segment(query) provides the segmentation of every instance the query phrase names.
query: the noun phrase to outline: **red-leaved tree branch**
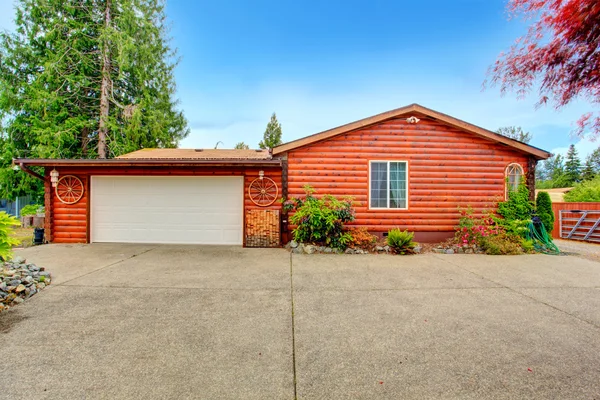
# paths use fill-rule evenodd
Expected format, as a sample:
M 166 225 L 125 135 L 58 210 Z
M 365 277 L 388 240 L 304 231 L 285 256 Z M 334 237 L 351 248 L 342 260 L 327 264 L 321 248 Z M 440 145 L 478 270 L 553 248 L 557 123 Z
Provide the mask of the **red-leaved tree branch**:
M 511 16 L 522 16 L 533 21 L 526 35 L 518 39 L 508 53 L 502 53 L 489 71 L 491 85 L 499 86 L 502 93 L 515 92 L 519 98 L 523 98 L 535 88 L 539 88 L 538 106 L 551 102 L 558 109 L 577 98 L 585 99 L 595 106 L 600 106 L 600 0 L 509 0 L 508 9 Z M 588 131 L 595 137 L 600 136 L 600 113 L 593 111 L 583 115 L 577 122 L 576 134 L 582 136 Z

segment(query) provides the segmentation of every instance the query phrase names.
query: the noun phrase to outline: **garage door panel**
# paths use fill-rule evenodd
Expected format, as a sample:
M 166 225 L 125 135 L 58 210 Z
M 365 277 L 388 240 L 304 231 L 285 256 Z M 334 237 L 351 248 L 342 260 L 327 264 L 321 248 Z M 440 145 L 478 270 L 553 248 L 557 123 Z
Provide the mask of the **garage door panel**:
M 140 177 L 92 177 L 91 206 L 92 241 L 97 242 L 172 243 L 224 244 L 242 244 L 243 218 L 243 177 Z

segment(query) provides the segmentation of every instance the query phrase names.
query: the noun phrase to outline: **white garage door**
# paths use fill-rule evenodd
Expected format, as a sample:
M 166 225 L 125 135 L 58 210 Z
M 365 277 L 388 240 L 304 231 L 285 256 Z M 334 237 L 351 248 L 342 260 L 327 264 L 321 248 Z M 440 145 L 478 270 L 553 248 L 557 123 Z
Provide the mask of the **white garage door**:
M 105 177 L 93 176 L 91 180 L 91 199 L 90 210 L 92 242 L 166 243 L 195 244 L 242 244 L 243 210 L 243 177 L 179 177 L 111 176 Z

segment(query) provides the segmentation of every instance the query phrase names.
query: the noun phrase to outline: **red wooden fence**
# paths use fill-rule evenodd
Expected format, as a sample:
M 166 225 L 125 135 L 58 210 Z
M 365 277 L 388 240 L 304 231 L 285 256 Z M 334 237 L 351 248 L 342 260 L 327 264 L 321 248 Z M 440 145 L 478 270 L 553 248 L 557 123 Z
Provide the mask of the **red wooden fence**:
M 563 238 L 566 238 L 567 234 L 575 227 L 576 231 L 572 238 L 574 239 L 583 240 L 591 228 L 594 227 L 595 222 L 600 217 L 600 213 L 594 211 L 600 211 L 600 202 L 575 202 L 571 203 L 561 202 L 559 203 L 553 203 L 552 206 L 555 218 L 554 227 L 552 234 L 552 238 L 560 238 L 561 228 L 563 231 Z M 588 240 L 596 242 L 600 241 L 600 229 L 588 236 Z M 574 211 L 593 211 L 586 218 L 579 222 L 584 213 Z M 561 227 L 560 211 L 571 210 L 575 212 L 563 212 L 563 222 Z

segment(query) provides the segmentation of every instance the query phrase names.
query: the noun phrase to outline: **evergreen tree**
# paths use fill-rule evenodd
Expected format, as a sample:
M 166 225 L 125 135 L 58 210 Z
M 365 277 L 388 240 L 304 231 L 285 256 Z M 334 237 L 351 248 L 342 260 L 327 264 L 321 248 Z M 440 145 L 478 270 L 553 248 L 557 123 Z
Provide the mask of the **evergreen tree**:
M 501 127 L 495 132 L 501 135 L 524 143 L 528 143 L 531 141 L 532 137 L 531 133 L 523 131 L 521 127 L 511 126 L 507 127 Z
M 176 65 L 175 52 L 168 44 L 163 0 L 16 0 L 16 32 L 0 34 L 0 165 L 0 197 L 12 198 L 40 189 L 39 183 L 24 174 L 14 172 L 10 166 L 12 157 L 71 158 L 106 158 L 147 147 L 175 147 L 188 133 L 187 122 L 177 107 L 173 71 Z
M 596 173 L 600 172 L 600 148 L 596 148 L 588 157 L 589 159 L 593 169 L 595 173 Z
M 568 151 L 566 156 L 565 169 L 565 176 L 569 186 L 581 180 L 581 161 L 576 150 L 575 145 L 571 144 Z
M 243 142 L 240 142 L 235 145 L 234 149 L 245 149 L 245 150 L 249 149 L 249 145 L 248 145 Z
M 281 144 L 282 144 L 282 132 L 281 125 L 278 121 L 275 113 L 273 113 L 264 133 L 263 140 L 259 144 L 260 149 L 271 149 Z
M 553 229 L 555 217 L 552 208 L 552 204 L 550 196 L 547 192 L 540 191 L 537 196 L 536 201 L 536 212 L 543 224 L 545 229 L 549 234 Z
M 581 178 L 583 181 L 587 181 L 592 180 L 596 176 L 596 172 L 592 159 L 592 155 L 590 154 L 586 159 L 581 174 Z

